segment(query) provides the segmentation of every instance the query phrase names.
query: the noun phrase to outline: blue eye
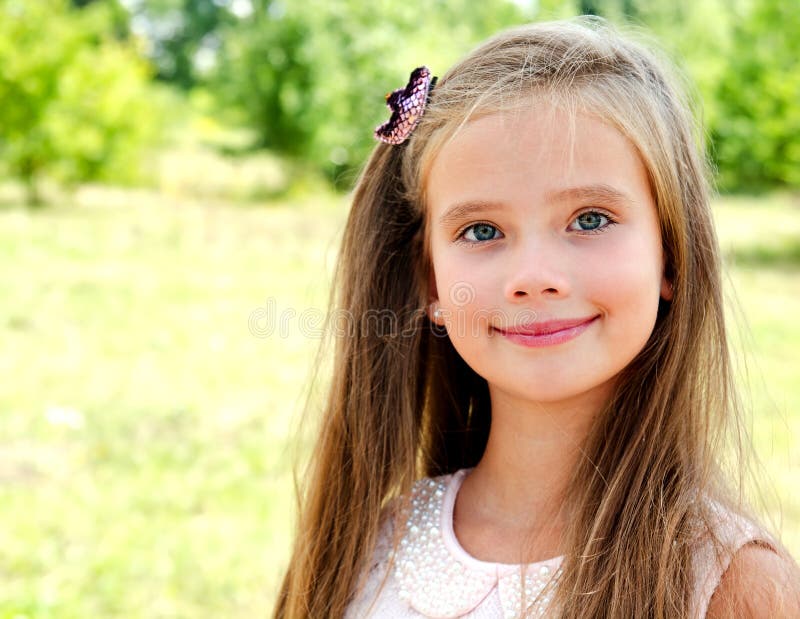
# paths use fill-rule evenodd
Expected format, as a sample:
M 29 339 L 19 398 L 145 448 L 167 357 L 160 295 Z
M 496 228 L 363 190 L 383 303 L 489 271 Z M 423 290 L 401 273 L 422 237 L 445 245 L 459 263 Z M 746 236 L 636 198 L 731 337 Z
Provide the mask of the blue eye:
M 587 211 L 577 216 L 570 226 L 569 230 L 588 232 L 598 231 L 603 228 L 611 224 L 615 223 L 609 216 L 597 211 Z
M 462 235 L 468 242 L 482 242 L 492 240 L 499 237 L 500 233 L 496 227 L 492 225 L 484 223 L 477 224 L 474 224 L 465 229 Z

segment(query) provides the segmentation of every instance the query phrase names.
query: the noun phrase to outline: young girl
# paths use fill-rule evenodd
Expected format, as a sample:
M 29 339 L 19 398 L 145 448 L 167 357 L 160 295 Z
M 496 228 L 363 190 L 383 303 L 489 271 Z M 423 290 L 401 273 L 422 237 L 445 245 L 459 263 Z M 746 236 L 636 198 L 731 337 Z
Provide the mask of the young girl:
M 719 253 L 712 224 L 701 139 L 685 99 L 652 55 L 595 20 L 531 25 L 501 33 L 472 52 L 432 87 L 428 69 L 415 70 L 408 87 L 387 98 L 394 112 L 359 182 L 343 240 L 332 307 L 358 328 L 337 340 L 332 383 L 301 506 L 298 535 L 275 614 L 277 618 L 564 617 L 800 617 L 799 577 L 786 551 L 747 516 L 721 472 L 720 457 L 738 413 L 723 316 Z

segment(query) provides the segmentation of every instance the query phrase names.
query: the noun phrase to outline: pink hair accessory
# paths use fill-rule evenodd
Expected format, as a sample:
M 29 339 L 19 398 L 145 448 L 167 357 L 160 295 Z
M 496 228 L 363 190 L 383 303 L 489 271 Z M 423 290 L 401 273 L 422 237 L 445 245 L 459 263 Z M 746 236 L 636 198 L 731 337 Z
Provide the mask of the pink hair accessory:
M 390 119 L 376 128 L 374 134 L 377 139 L 385 143 L 395 145 L 401 144 L 407 140 L 418 123 L 424 112 L 431 91 L 435 85 L 438 77 L 432 77 L 430 70 L 423 65 L 412 72 L 408 83 L 405 87 L 393 91 L 386 96 L 387 107 L 393 112 Z

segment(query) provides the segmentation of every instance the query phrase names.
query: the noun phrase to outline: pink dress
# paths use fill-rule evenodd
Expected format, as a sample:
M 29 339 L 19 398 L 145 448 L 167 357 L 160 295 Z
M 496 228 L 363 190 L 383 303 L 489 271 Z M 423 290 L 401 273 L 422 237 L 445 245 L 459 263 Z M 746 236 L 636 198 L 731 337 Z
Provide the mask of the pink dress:
M 481 561 L 471 556 L 460 545 L 453 530 L 453 510 L 457 493 L 469 469 L 463 469 L 451 475 L 422 479 L 414 485 L 410 512 L 406 524 L 406 532 L 398 547 L 392 569 L 388 570 L 392 553 L 393 522 L 390 517 L 385 519 L 363 589 L 350 604 L 345 615 L 346 619 L 374 618 L 379 619 L 517 619 L 524 598 L 527 604 L 538 598 L 537 605 L 531 608 L 528 616 L 547 617 L 552 588 L 560 576 L 561 556 L 523 566 Z M 768 538 L 750 522 L 718 509 L 720 528 L 718 535 L 731 551 L 726 559 L 717 560 L 711 546 L 701 548 L 696 556 L 697 573 L 701 575 L 696 588 L 693 617 L 704 619 L 711 597 L 734 552 L 749 542 L 762 541 L 769 544 Z

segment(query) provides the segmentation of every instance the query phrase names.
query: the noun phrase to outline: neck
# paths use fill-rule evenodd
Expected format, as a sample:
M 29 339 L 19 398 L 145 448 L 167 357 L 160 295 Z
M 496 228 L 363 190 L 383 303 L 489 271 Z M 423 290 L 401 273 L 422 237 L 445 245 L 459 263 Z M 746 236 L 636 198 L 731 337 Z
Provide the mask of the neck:
M 568 517 L 564 501 L 569 483 L 578 461 L 582 456 L 582 446 L 596 415 L 602 406 L 607 394 L 594 392 L 556 403 L 532 402 L 490 389 L 492 405 L 491 429 L 484 454 L 472 473 L 466 478 L 457 499 L 456 516 L 464 522 L 491 528 L 541 541 L 534 544 L 544 556 L 551 556 L 559 547 L 560 533 Z

